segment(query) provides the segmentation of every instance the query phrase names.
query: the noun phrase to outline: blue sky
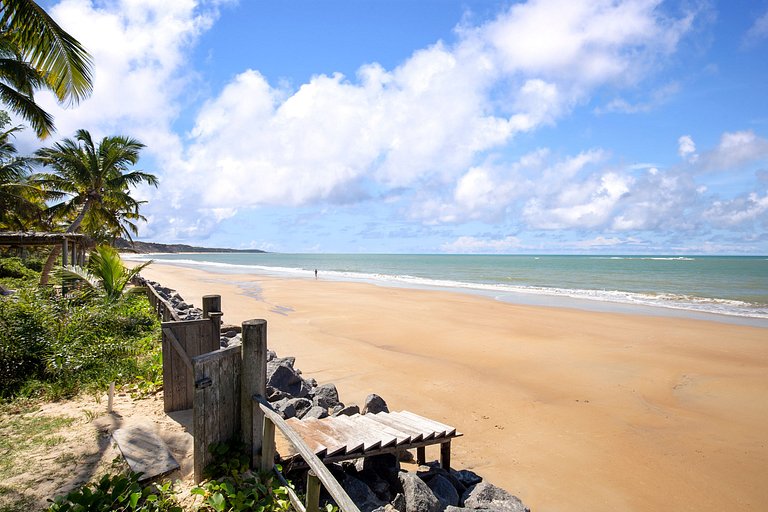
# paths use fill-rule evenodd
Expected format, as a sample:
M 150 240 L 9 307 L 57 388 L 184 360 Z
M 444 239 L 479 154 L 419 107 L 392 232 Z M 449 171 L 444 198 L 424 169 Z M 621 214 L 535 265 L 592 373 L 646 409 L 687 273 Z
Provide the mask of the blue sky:
M 139 240 L 289 252 L 458 253 L 565 253 L 768 254 L 768 0 L 718 2 L 633 0 L 532 0 L 525 2 L 429 0 L 326 1 L 66 0 L 42 4 L 91 51 L 95 62 L 95 94 L 75 108 L 63 109 L 44 93 L 38 98 L 55 115 L 59 138 L 85 127 L 98 136 L 124 133 L 147 144 L 140 167 L 160 176 L 160 187 L 135 191 L 146 201 Z M 29 150 L 41 144 L 26 132 L 19 145 Z

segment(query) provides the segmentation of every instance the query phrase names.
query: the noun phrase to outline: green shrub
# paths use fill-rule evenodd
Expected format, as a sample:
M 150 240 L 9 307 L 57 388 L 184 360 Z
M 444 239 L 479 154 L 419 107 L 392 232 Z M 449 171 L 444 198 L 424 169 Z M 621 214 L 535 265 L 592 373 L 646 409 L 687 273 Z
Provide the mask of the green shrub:
M 138 511 L 181 512 L 182 510 L 175 497 L 175 492 L 170 483 L 158 484 L 153 484 L 143 487 L 138 483 L 139 474 L 131 473 L 127 475 L 105 475 L 96 483 L 86 485 L 69 493 L 65 496 L 60 496 L 51 501 L 49 512 L 86 512 L 109 511 Z
M 213 462 L 205 469 L 204 474 L 209 479 L 191 490 L 192 494 L 202 497 L 202 504 L 198 510 L 212 512 L 226 512 L 257 511 L 268 512 L 286 511 L 291 509 L 286 488 L 281 486 L 275 475 L 271 472 L 252 473 L 249 469 L 249 458 L 242 443 L 215 443 L 208 448 L 214 457 Z
M 53 399 L 69 396 L 84 390 L 104 389 L 112 380 L 124 385 L 135 381 L 138 376 L 150 376 L 158 389 L 157 361 L 159 348 L 159 322 L 144 296 L 131 295 L 109 305 L 98 299 L 85 300 L 81 297 L 70 298 L 58 296 L 48 289 L 35 288 L 19 289 L 15 295 L 0 298 L 0 398 L 19 396 L 44 396 Z

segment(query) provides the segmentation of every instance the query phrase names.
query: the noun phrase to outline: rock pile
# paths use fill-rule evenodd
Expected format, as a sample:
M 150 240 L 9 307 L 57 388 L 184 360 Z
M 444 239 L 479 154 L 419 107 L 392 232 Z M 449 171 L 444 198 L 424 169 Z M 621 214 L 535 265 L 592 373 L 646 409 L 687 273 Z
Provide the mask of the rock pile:
M 529 512 L 528 508 L 516 497 L 506 491 L 487 482 L 470 470 L 443 470 L 436 461 L 419 467 L 415 473 L 401 470 L 400 460 L 413 460 L 413 455 L 406 452 L 398 457 L 386 454 L 329 465 L 330 470 L 362 512 L 453 512 L 465 510 L 476 511 Z M 368 395 L 362 408 L 355 404 L 346 405 L 341 400 L 334 384 L 318 384 L 314 378 L 303 378 L 301 370 L 294 367 L 295 357 L 278 357 L 271 349 L 267 354 L 267 399 L 284 418 L 323 418 L 329 416 L 390 412 L 384 398 L 374 394 Z M 174 309 L 182 320 L 202 319 L 202 310 L 188 303 L 175 291 L 152 281 L 145 281 L 145 285 L 152 286 Z M 241 330 L 239 326 L 221 325 L 221 347 L 241 342 Z M 306 473 L 293 471 L 289 476 L 297 485 L 306 481 Z

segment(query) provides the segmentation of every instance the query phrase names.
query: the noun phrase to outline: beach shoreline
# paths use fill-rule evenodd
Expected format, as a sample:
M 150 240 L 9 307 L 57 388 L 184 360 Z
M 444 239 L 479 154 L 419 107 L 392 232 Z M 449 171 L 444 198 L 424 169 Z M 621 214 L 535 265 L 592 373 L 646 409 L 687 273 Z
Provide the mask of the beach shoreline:
M 455 426 L 466 435 L 453 443 L 454 467 L 471 469 L 516 495 L 535 510 L 717 510 L 721 509 L 758 510 L 768 508 L 768 493 L 763 484 L 768 474 L 764 427 L 768 422 L 768 345 L 764 328 L 685 318 L 629 314 L 513 304 L 467 293 L 376 286 L 372 284 L 228 273 L 158 263 L 143 270 L 142 275 L 179 291 L 186 300 L 199 305 L 202 295 L 221 294 L 225 323 L 238 324 L 249 318 L 266 318 L 269 325 L 269 346 L 282 356 L 292 355 L 306 376 L 337 385 L 343 402 L 360 404 L 368 393 L 380 393 L 394 410 L 406 409 Z

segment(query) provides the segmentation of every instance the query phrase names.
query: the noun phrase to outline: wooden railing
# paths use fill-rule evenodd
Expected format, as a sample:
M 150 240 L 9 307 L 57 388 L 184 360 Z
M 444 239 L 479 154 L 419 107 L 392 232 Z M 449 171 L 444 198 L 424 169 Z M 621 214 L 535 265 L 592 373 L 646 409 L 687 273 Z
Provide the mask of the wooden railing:
M 302 512 L 319 512 L 320 483 L 324 486 L 342 512 L 361 512 L 351 499 L 343 488 L 319 458 L 313 452 L 298 433 L 294 431 L 263 397 L 256 395 L 253 399 L 255 408 L 259 408 L 263 415 L 261 458 L 261 470 L 273 470 L 288 491 L 289 498 L 295 510 Z M 286 482 L 282 474 L 274 465 L 275 441 L 275 430 L 276 426 L 298 452 L 310 469 L 308 473 L 306 488 L 306 503 L 302 504 L 299 498 Z
M 163 322 L 172 321 L 180 321 L 180 318 L 170 303 L 158 294 L 154 287 L 147 283 L 141 278 L 134 277 L 133 284 L 145 287 L 148 299 L 152 307 Z

